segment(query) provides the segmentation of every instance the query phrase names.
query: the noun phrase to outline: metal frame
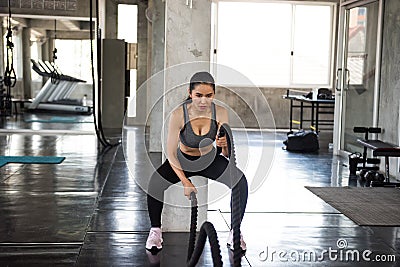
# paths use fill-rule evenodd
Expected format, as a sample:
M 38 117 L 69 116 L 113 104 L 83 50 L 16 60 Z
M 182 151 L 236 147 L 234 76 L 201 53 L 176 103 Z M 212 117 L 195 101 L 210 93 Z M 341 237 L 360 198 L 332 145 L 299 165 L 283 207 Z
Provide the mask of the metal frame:
M 378 124 L 379 110 L 380 73 L 381 65 L 382 37 L 384 0 L 350 0 L 345 2 L 341 1 L 340 8 L 339 26 L 338 47 L 338 69 L 344 70 L 345 68 L 347 45 L 348 36 L 347 35 L 348 16 L 347 12 L 352 8 L 361 6 L 375 2 L 379 2 L 377 37 L 376 58 L 375 69 L 376 67 L 374 86 L 373 120 L 373 127 L 377 127 Z M 339 155 L 346 156 L 349 154 L 344 149 L 343 130 L 345 121 L 341 119 L 344 117 L 346 111 L 344 107 L 346 106 L 346 101 L 345 94 L 341 91 L 346 90 L 347 73 L 343 71 L 340 76 L 338 82 L 339 84 L 336 94 L 337 103 L 335 109 L 335 119 L 334 140 L 334 154 Z

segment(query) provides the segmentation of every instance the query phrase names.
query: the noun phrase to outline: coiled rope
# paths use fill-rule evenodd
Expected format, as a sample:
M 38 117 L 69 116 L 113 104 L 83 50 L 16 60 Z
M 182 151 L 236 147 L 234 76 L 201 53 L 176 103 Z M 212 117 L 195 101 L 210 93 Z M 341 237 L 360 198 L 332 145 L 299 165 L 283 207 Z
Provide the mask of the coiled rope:
M 193 191 L 191 194 L 191 220 L 189 241 L 187 261 L 187 265 L 191 267 L 196 265 L 203 251 L 207 237 L 208 237 L 211 248 L 212 257 L 214 266 L 222 266 L 222 257 L 217 234 L 213 224 L 207 221 L 202 224 L 200 230 L 198 239 L 196 244 L 196 235 L 198 211 L 198 205 L 196 195 Z M 220 128 L 219 137 L 226 135 L 228 145 L 229 157 L 228 169 L 232 185 L 232 210 L 233 246 L 234 250 L 233 258 L 235 267 L 241 266 L 241 259 L 242 253 L 240 245 L 240 226 L 241 222 L 240 201 L 240 190 L 239 186 L 234 186 L 238 177 L 241 174 L 237 171 L 236 164 L 236 158 L 232 132 L 228 124 L 223 124 Z

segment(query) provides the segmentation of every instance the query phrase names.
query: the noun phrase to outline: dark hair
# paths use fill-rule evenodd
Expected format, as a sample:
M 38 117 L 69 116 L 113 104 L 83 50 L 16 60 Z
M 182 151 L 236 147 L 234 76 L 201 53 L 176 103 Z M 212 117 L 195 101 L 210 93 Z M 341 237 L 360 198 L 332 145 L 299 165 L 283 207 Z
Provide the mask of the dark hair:
M 204 71 L 202 72 L 198 72 L 193 75 L 190 80 L 189 90 L 190 94 L 195 87 L 195 86 L 199 84 L 207 84 L 212 86 L 214 92 L 215 94 L 215 82 L 213 76 L 208 72 Z M 189 95 L 188 97 L 186 100 L 187 100 L 191 99 Z

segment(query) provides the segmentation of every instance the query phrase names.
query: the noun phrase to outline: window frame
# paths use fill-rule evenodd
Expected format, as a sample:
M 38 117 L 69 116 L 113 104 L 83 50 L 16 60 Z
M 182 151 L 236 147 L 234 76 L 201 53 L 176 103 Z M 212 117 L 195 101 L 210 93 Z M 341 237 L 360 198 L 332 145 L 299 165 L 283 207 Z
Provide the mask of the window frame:
M 335 55 L 336 43 L 337 3 L 316 1 L 317 2 L 307 1 L 288 1 L 284 0 L 280 1 L 274 0 L 255 0 L 251 1 L 239 0 L 213 0 L 212 11 L 212 31 L 211 54 L 211 71 L 215 76 L 217 82 L 218 80 L 218 75 L 216 67 L 212 65 L 218 65 L 218 4 L 221 2 L 256 3 L 263 3 L 290 4 L 292 9 L 291 22 L 292 23 L 290 36 L 291 42 L 291 50 L 287 52 L 289 53 L 294 50 L 294 30 L 295 10 L 298 5 L 305 6 L 303 5 L 320 6 L 329 6 L 331 11 L 330 24 L 330 38 L 328 70 L 327 84 L 312 84 L 314 83 L 307 84 L 293 83 L 293 55 L 290 56 L 290 66 L 289 73 L 290 77 L 289 84 L 285 85 L 258 84 L 240 85 L 232 83 L 223 83 L 222 86 L 237 87 L 254 87 L 254 86 L 266 88 L 302 88 L 325 87 L 332 88 L 334 81 Z

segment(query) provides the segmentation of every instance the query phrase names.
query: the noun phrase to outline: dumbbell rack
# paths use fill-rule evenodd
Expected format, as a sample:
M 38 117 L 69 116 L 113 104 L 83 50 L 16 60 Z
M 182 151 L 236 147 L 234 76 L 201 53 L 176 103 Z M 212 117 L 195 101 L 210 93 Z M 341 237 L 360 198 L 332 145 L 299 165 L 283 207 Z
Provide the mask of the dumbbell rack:
M 364 178 L 371 180 L 369 182 L 372 187 L 382 186 L 385 187 L 400 187 L 400 182 L 390 182 L 389 163 L 389 157 L 400 157 L 400 146 L 396 145 L 376 139 L 374 140 L 368 140 L 368 133 L 381 133 L 381 128 L 376 128 L 372 127 L 368 128 L 364 127 L 354 127 L 354 132 L 360 132 L 365 133 L 365 140 L 357 139 L 357 142 L 364 147 L 364 151 L 362 160 L 363 162 L 364 170 L 368 167 L 364 164 L 368 162 L 367 155 L 367 149 L 371 149 L 373 157 L 372 161 L 378 157 L 384 157 L 385 161 L 385 174 L 379 174 L 379 172 L 371 173 L 368 171 Z M 370 179 L 370 178 L 374 176 L 378 179 Z M 378 158 L 376 162 L 380 162 Z

